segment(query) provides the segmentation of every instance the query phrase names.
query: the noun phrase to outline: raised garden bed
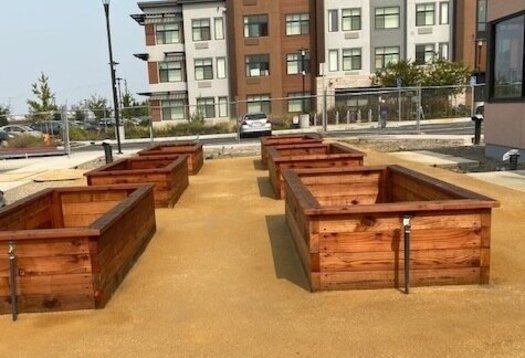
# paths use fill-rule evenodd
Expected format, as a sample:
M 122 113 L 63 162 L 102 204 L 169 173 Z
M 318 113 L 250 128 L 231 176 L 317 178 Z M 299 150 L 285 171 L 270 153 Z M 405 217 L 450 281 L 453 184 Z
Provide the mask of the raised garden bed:
M 268 156 L 267 149 L 271 147 L 286 145 L 307 144 L 315 144 L 322 143 L 323 140 L 319 134 L 315 133 L 309 134 L 300 134 L 280 135 L 264 137 L 261 137 L 261 159 L 264 165 L 267 165 Z
M 322 144 L 324 143 L 312 143 L 310 144 L 287 145 L 271 147 L 267 149 L 268 157 L 268 165 L 270 181 L 277 199 L 284 198 L 284 186 L 282 173 L 287 170 L 293 170 L 307 168 L 327 168 L 357 166 L 362 166 L 365 154 L 361 152 L 337 143 Z
M 169 207 L 174 205 L 188 186 L 189 182 L 188 178 L 187 155 L 167 155 L 163 156 L 158 155 L 149 157 L 135 157 L 126 159 L 122 159 L 85 173 L 87 180 L 89 186 L 106 185 L 151 183 L 155 184 L 154 193 L 156 207 Z
M 170 155 L 188 155 L 187 163 L 188 165 L 188 171 L 190 175 L 195 175 L 199 172 L 203 165 L 204 159 L 202 143 L 165 143 L 163 144 L 159 144 L 146 149 L 142 150 L 137 153 L 140 156 L 154 156 L 159 155 L 163 156 Z
M 16 202 L 0 210 L 0 314 L 12 313 L 11 288 L 16 288 L 18 312 L 35 312 L 103 308 L 140 255 L 156 231 L 153 185 L 134 186 L 123 185 L 112 187 L 75 187 L 46 189 Z M 8 250 L 10 242 L 16 259 L 16 265 L 10 269 Z M 14 271 L 15 285 L 10 286 L 9 273 Z
M 490 258 L 491 209 L 500 204 L 489 198 L 399 166 L 394 165 L 379 167 L 362 167 L 335 169 L 288 171 L 284 174 L 286 185 L 286 221 L 294 238 L 295 244 L 313 290 L 353 289 L 399 287 L 405 284 L 405 263 L 410 264 L 410 286 L 461 284 L 487 284 L 489 280 Z M 409 225 L 410 256 L 405 262 L 404 249 L 406 229 L 404 219 L 406 215 Z

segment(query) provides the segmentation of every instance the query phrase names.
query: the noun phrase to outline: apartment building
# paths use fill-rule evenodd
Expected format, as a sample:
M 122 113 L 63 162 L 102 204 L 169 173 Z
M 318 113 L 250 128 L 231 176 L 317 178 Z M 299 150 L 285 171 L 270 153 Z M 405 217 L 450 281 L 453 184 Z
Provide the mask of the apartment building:
M 256 111 L 262 111 L 279 116 L 285 113 L 309 111 L 312 103 L 302 96 L 311 94 L 316 76 L 317 51 L 316 34 L 315 0 L 226 0 L 230 38 L 229 47 L 231 70 L 230 83 L 239 114 Z M 290 96 L 290 100 L 283 99 Z
M 223 1 L 191 0 L 162 0 L 137 3 L 142 13 L 131 16 L 145 29 L 146 52 L 135 56 L 147 62 L 150 91 L 142 94 L 149 96 L 151 112 L 154 123 L 164 122 L 169 123 L 174 121 L 187 120 L 193 116 L 200 115 L 212 122 L 229 119 L 229 91 L 226 37 L 225 5 Z
M 521 154 L 519 158 L 520 162 L 525 162 L 525 2 L 521 0 L 489 0 L 488 5 L 487 17 L 489 24 L 489 51 L 487 71 L 488 101 L 485 106 L 485 127 L 484 131 L 485 151 L 486 155 L 501 159 L 504 153 L 511 149 L 518 149 Z

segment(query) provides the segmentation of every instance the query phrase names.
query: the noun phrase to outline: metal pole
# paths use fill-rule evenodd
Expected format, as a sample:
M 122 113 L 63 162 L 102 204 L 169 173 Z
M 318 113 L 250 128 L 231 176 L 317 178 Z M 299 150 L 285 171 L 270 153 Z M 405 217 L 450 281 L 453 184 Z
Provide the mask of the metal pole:
M 302 80 L 302 91 L 303 95 L 302 104 L 302 113 L 304 114 L 306 109 L 305 104 L 305 79 L 306 75 L 305 66 L 305 49 L 303 48 L 300 49 L 301 53 L 301 60 Z
M 119 107 L 121 110 L 122 113 L 123 104 L 121 88 L 121 83 L 122 79 L 121 77 L 117 77 L 116 79 L 117 83 L 118 93 Z
M 120 133 L 119 126 L 120 128 L 119 108 L 119 104 L 117 94 L 116 81 L 115 68 L 116 64 L 113 59 L 112 45 L 111 38 L 110 24 L 109 15 L 109 0 L 104 0 L 103 4 L 105 12 L 106 20 L 107 35 L 110 67 L 112 86 L 113 97 L 115 117 L 116 134 L 118 154 L 122 154 L 120 137 Z
M 402 109 L 401 100 L 401 87 L 398 87 L 398 120 L 400 123 L 401 119 L 401 113 Z
M 405 293 L 409 295 L 410 281 L 410 245 L 411 223 L 411 216 L 405 215 L 403 218 L 404 243 L 404 265 L 405 287 Z
M 323 95 L 324 97 L 323 116 L 323 132 L 326 133 L 327 133 L 327 122 L 328 118 L 327 117 L 327 91 L 325 87 Z
M 70 156 L 71 154 L 70 136 L 69 131 L 69 123 L 67 117 L 67 110 L 65 105 L 61 109 L 61 114 L 63 122 L 64 130 L 64 147 L 67 155 Z
M 420 126 L 422 111 L 422 91 L 421 84 L 418 84 L 418 102 L 417 107 L 418 105 L 417 112 L 417 123 L 416 125 L 418 135 L 420 132 Z
M 18 312 L 17 291 L 16 284 L 16 257 L 14 245 L 14 241 L 9 241 L 8 245 L 9 265 L 9 281 L 11 302 L 12 318 L 13 322 L 17 320 Z

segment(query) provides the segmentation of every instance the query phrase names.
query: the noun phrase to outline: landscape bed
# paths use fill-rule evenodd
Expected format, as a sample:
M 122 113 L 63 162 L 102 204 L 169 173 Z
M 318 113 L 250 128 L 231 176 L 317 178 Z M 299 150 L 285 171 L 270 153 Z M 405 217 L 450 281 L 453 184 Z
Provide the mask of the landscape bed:
M 292 170 L 308 168 L 334 168 L 338 167 L 363 166 L 364 153 L 343 145 L 336 143 L 310 143 L 306 144 L 284 145 L 267 148 L 268 160 L 269 178 L 276 198 L 280 199 L 284 198 L 284 192 L 285 188 L 282 174 L 287 170 Z
M 268 157 L 267 152 L 267 148 L 284 145 L 309 144 L 318 144 L 323 142 L 322 138 L 319 134 L 315 133 L 311 133 L 309 134 L 301 134 L 279 135 L 265 137 L 261 137 L 261 159 L 264 165 L 268 165 L 267 164 Z
M 187 162 L 189 175 L 196 175 L 202 168 L 204 160 L 203 149 L 203 145 L 199 143 L 191 143 L 169 143 L 159 144 L 146 149 L 142 150 L 137 153 L 140 156 L 154 156 L 159 155 L 163 156 L 170 155 L 188 155 Z
M 134 186 L 123 185 L 114 187 L 74 187 L 46 189 L 16 202 L 0 210 L 0 314 L 12 313 L 11 295 L 13 287 L 16 291 L 17 311 L 21 313 L 103 308 L 147 245 L 156 230 L 153 191 L 153 185 Z M 8 251 L 11 245 L 16 259 L 15 267 L 11 266 Z M 10 274 L 15 276 L 15 284 L 11 285 Z
M 88 186 L 126 184 L 132 184 L 151 183 L 155 184 L 154 190 L 155 204 L 156 207 L 170 207 L 175 204 L 189 184 L 187 161 L 187 155 L 167 155 L 163 156 L 158 155 L 149 157 L 144 156 L 122 159 L 93 170 L 84 174 L 87 178 Z
M 410 225 L 408 259 L 410 278 L 406 285 L 413 286 L 462 284 L 485 284 L 489 283 L 490 257 L 491 209 L 500 205 L 497 201 L 438 180 L 400 166 L 393 165 L 380 167 L 362 167 L 335 169 L 288 171 L 284 174 L 286 189 L 285 207 L 286 221 L 291 231 L 297 250 L 313 291 L 340 289 L 397 288 L 405 286 L 405 226 L 407 217 Z

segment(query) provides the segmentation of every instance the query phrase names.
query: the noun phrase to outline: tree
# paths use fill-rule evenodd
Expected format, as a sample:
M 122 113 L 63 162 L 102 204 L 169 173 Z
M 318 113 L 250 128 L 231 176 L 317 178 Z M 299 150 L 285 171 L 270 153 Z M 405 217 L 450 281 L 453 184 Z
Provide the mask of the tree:
M 7 117 L 9 116 L 10 112 L 10 108 L 11 107 L 0 104 L 0 126 L 3 126 L 8 125 L 8 121 Z
M 122 117 L 125 118 L 139 117 L 148 115 L 148 101 L 140 102 L 136 101 L 130 93 L 126 92 L 123 96 L 122 101 Z
M 95 94 L 90 97 L 90 98 L 86 100 L 86 104 L 87 106 L 93 113 L 97 119 L 108 117 L 111 113 L 112 112 L 110 107 L 108 107 L 108 101 L 107 99 L 102 97 Z
M 55 104 L 55 94 L 51 90 L 49 83 L 49 77 L 42 72 L 40 76 L 35 83 L 32 84 L 32 93 L 36 96 L 36 100 L 27 100 L 31 121 L 35 123 L 52 119 L 53 112 L 57 110 L 57 106 Z
M 372 79 L 372 84 L 389 87 L 396 87 L 398 79 L 401 81 L 402 86 L 408 87 L 417 85 L 422 81 L 424 74 L 422 67 L 417 65 L 409 60 L 402 60 L 396 63 L 388 63 L 386 67 L 380 70 L 376 71 Z
M 470 76 L 470 72 L 467 66 L 460 62 L 454 62 L 448 61 L 442 58 L 440 58 L 427 66 L 423 79 L 422 84 L 429 86 L 464 86 L 468 84 Z

